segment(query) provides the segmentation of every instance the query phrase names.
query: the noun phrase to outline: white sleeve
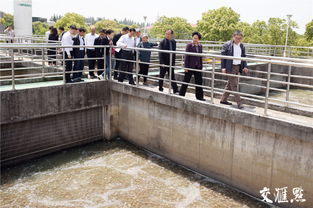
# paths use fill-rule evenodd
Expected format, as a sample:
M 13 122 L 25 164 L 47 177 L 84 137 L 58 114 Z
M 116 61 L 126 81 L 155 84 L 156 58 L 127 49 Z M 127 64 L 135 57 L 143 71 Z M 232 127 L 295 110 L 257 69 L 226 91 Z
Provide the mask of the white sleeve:
M 124 43 L 124 38 L 122 35 L 119 40 L 117 42 L 117 46 L 123 48 L 128 45 Z

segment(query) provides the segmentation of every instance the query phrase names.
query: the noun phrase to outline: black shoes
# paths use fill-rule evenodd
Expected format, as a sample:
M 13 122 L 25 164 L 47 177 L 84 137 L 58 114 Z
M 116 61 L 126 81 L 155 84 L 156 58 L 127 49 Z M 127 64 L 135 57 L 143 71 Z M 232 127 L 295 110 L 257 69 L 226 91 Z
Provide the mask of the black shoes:
M 207 100 L 203 98 L 202 98 L 196 100 L 205 101 Z
M 232 105 L 233 104 L 227 101 L 220 101 L 220 104 L 228 105 Z

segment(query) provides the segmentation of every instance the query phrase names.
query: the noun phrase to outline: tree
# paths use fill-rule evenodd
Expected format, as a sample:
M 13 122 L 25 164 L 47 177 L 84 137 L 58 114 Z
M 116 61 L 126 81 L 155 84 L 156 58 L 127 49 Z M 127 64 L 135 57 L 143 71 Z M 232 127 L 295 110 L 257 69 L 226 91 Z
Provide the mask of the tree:
M 82 27 L 83 27 L 88 30 L 87 25 L 85 23 L 85 18 L 83 16 L 76 13 L 66 13 L 61 19 L 57 20 L 56 25 L 55 23 L 54 27 L 59 28 L 61 26 L 65 28 L 65 29 L 69 28 L 69 26 L 73 24 L 76 25 L 77 28 Z
M 102 29 L 111 29 L 116 32 L 119 32 L 121 30 L 122 26 L 123 25 L 118 24 L 116 21 L 112 20 L 102 20 L 95 23 L 96 30 L 99 32 Z
M 275 18 L 269 18 L 267 25 L 267 31 L 266 29 L 265 39 L 264 43 L 274 45 L 283 45 L 285 44 L 286 34 L 287 24 L 285 19 Z M 288 45 L 290 45 L 294 44 L 297 38 L 297 33 L 292 29 L 297 28 L 297 23 L 294 21 L 290 21 L 289 28 L 288 41 Z
M 240 15 L 233 10 L 233 9 L 226 7 L 221 7 L 221 8 L 213 10 L 209 10 L 208 12 L 202 14 L 202 18 L 198 21 L 197 26 L 198 31 L 200 32 L 205 40 L 218 41 L 226 41 L 230 39 L 232 35 L 233 32 L 237 29 L 237 25 L 240 19 Z
M 158 19 L 158 20 L 153 26 L 150 32 L 153 37 L 159 38 L 163 38 L 166 30 L 168 29 L 172 29 L 174 32 L 175 38 L 180 39 L 189 39 L 191 35 L 192 31 L 192 26 L 188 23 L 186 19 L 178 17 L 167 17 L 163 16 Z
M 6 13 L 5 13 L 3 17 L 4 18 L 0 18 L 0 24 L 4 25 L 5 29 L 6 28 L 9 26 L 13 26 L 14 24 L 14 22 L 13 15 Z
M 58 15 L 54 14 L 54 15 L 50 17 L 50 21 L 56 22 L 63 17 L 60 15 Z
M 32 24 L 33 30 L 33 34 L 36 35 L 44 35 L 45 33 L 49 28 L 48 24 L 47 23 L 39 22 L 33 22 Z
M 305 35 L 307 40 L 309 41 L 313 40 L 313 19 L 312 21 L 306 24 L 306 28 Z

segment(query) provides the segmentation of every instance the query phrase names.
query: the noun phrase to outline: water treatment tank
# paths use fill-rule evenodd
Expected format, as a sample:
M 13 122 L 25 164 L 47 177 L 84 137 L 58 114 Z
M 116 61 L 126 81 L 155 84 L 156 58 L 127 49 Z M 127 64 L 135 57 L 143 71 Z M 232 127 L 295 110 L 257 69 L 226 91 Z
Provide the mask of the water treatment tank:
M 32 35 L 32 0 L 14 0 L 14 25 L 15 35 L 18 36 L 27 36 Z

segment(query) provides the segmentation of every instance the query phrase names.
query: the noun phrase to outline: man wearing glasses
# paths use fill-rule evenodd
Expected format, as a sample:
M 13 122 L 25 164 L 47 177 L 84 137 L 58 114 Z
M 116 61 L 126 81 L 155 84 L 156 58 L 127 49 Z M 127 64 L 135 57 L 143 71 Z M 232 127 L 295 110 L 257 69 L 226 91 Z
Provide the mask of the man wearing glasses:
M 233 34 L 233 38 L 229 41 L 223 45 L 223 48 L 221 54 L 225 56 L 242 57 L 246 57 L 244 45 L 241 42 L 243 35 L 240 31 L 235 31 Z M 249 70 L 248 70 L 246 61 L 227 59 L 223 59 L 221 60 L 221 64 L 222 72 L 225 73 L 230 74 L 237 75 L 240 73 L 248 73 Z M 234 91 L 234 92 L 238 92 L 238 77 L 230 76 L 228 76 L 228 81 L 225 87 L 225 90 Z M 224 92 L 221 99 L 220 103 L 223 104 L 227 105 L 231 105 L 233 104 L 227 101 L 227 100 L 230 94 L 230 92 Z M 240 98 L 240 95 L 234 93 L 235 100 L 237 103 L 239 109 L 243 108 L 242 102 Z

